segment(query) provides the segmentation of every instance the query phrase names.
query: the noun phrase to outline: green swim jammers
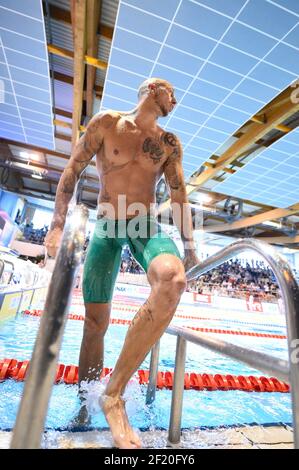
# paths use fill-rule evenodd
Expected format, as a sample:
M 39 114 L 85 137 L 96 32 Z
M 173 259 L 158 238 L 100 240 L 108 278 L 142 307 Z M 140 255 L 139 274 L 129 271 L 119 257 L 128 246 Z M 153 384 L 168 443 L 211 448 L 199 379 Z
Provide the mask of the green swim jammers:
M 164 232 L 154 216 L 150 215 L 138 216 L 131 219 L 122 219 L 116 220 L 105 218 L 101 218 L 97 220 L 92 238 L 89 245 L 84 266 L 83 281 L 83 295 L 85 303 L 109 303 L 112 298 L 116 278 L 119 271 L 121 260 L 121 252 L 124 245 L 128 245 L 134 258 L 142 267 L 147 272 L 150 262 L 158 255 L 166 253 L 174 255 L 181 259 L 179 251 L 176 245 L 170 237 Z

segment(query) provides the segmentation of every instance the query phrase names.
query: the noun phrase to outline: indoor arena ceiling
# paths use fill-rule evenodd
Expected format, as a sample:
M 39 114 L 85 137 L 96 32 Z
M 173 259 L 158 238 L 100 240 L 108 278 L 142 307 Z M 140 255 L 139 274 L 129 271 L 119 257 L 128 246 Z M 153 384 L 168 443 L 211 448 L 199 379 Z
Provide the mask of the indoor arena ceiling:
M 227 139 L 245 122 L 286 87 L 297 79 L 299 74 L 298 50 L 299 46 L 299 25 L 298 2 L 288 2 L 288 10 L 281 2 L 258 0 L 239 0 L 220 2 L 216 0 L 167 0 L 159 3 L 146 0 L 121 0 L 116 24 L 109 65 L 103 94 L 102 107 L 127 110 L 136 103 L 136 90 L 141 82 L 149 76 L 163 77 L 171 82 L 175 87 L 178 104 L 170 116 L 161 120 L 161 124 L 180 137 L 184 148 L 184 171 L 187 179 L 213 154 L 217 154 Z M 229 194 L 228 187 L 234 180 L 234 174 L 222 190 Z M 286 137 L 286 145 L 292 145 Z M 293 201 L 292 196 L 284 198 Z M 220 184 L 216 190 L 222 191 Z M 269 193 L 264 197 L 269 200 Z M 247 196 L 248 190 L 243 189 Z
M 287 207 L 298 202 L 299 198 L 299 131 L 295 130 L 271 145 L 271 147 L 264 150 L 242 168 L 235 174 L 228 176 L 225 181 L 214 186 L 215 191 L 227 194 L 233 196 L 279 207 Z
M 136 105 L 138 88 L 141 82 L 152 75 L 169 80 L 174 85 L 178 104 L 169 117 L 160 120 L 161 125 L 181 138 L 184 150 L 183 161 L 187 192 L 194 211 L 204 204 L 204 226 L 206 232 L 222 232 L 234 236 L 278 236 L 275 242 L 298 244 L 299 210 L 299 85 L 297 81 L 299 74 L 299 2 L 295 0 L 86 0 L 86 25 L 82 24 L 80 39 L 74 37 L 74 30 L 79 31 L 80 14 L 73 9 L 71 0 L 0 0 L 0 78 L 4 78 L 8 102 L 0 104 L 0 164 L 14 170 L 17 177 L 7 188 L 31 196 L 54 199 L 58 181 L 79 132 L 83 132 L 91 116 L 100 109 L 130 110 Z M 96 206 L 99 184 L 95 165 L 93 161 L 84 174 L 82 201 L 91 208 Z M 162 181 L 157 190 L 161 213 L 170 205 L 166 189 Z M 296 90 L 296 104 L 289 106 L 291 93 Z
M 40 2 L 35 0 L 0 0 L 0 78 L 4 93 L 4 100 L 0 104 L 0 136 L 6 138 L 51 149 L 55 148 L 51 92 L 50 86 L 48 56 L 45 44 L 45 28 L 43 14 Z

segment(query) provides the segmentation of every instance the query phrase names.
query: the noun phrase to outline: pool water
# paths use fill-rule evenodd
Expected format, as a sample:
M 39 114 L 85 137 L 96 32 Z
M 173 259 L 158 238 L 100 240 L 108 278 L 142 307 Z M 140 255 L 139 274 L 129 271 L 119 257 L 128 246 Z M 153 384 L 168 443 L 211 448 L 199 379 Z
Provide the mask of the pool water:
M 227 426 L 257 423 L 261 424 L 292 423 L 291 398 L 289 393 L 267 393 L 236 391 L 206 391 L 186 390 L 184 394 L 182 428 L 189 428 Z M 185 305 L 180 307 L 179 314 L 194 315 L 196 309 L 198 315 L 208 319 L 202 320 L 175 318 L 172 323 L 183 326 L 192 326 L 273 333 L 283 335 L 287 334 L 283 320 L 278 314 L 275 322 L 263 314 L 251 316 L 235 314 L 226 319 L 221 310 L 208 313 L 199 307 Z M 133 378 L 128 385 L 126 393 L 128 415 L 133 427 L 141 429 L 167 429 L 169 424 L 171 401 L 171 390 L 157 390 L 155 402 L 149 406 L 145 405 L 146 386 L 138 384 L 137 378 Z M 20 361 L 30 359 L 41 318 L 20 314 L 18 316 L 0 325 L 0 358 L 14 358 Z M 264 375 L 259 371 L 188 342 L 186 358 L 186 372 L 243 375 Z M 66 429 L 79 409 L 76 385 L 57 384 L 53 388 L 46 423 L 46 429 Z M 1 400 L 0 405 L 0 430 L 9 430 L 13 428 L 24 384 L 10 379 L 0 383 Z M 287 360 L 287 342 L 283 339 L 215 334 L 218 338 Z M 67 365 L 78 364 L 83 325 L 82 321 L 68 320 L 59 357 L 59 362 Z M 128 326 L 110 324 L 105 339 L 105 367 L 113 368 L 123 343 Z M 103 392 L 106 378 L 99 383 L 89 383 L 86 395 L 87 405 L 92 415 L 91 428 L 107 428 L 107 424 L 98 404 L 98 397 Z M 174 367 L 176 340 L 174 336 L 166 334 L 161 338 L 159 371 L 173 371 Z M 133 312 L 124 312 L 121 307 L 129 304 L 124 297 L 124 302 L 115 305 L 112 314 L 113 318 L 132 318 Z M 82 307 L 75 302 L 69 311 L 78 314 L 82 313 Z M 150 356 L 149 354 L 139 369 L 149 369 Z M 131 298 L 131 304 L 137 308 L 138 299 Z

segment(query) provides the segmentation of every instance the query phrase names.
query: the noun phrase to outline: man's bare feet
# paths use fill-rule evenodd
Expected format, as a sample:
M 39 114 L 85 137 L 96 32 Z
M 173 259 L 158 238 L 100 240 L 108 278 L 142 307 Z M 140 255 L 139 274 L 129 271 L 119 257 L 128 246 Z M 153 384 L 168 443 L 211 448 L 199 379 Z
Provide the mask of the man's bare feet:
M 107 421 L 110 427 L 114 442 L 116 447 L 124 449 L 132 449 L 141 447 L 141 442 L 139 438 L 135 432 L 134 432 L 129 423 L 125 408 L 125 403 L 123 399 L 119 396 L 115 397 L 104 395 L 100 398 L 100 404 L 105 415 Z
M 79 411 L 79 412 L 71 422 L 71 427 L 76 427 L 89 426 L 91 423 L 90 415 L 89 414 L 86 405 L 82 405 Z

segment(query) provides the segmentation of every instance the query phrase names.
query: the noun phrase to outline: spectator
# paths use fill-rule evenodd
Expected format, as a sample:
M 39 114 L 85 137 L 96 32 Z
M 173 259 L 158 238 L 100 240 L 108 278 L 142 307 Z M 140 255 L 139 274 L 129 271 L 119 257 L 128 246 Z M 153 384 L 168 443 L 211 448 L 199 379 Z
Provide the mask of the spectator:
M 131 254 L 128 247 L 125 247 L 125 248 L 122 254 L 122 260 L 120 268 L 120 272 L 125 273 L 123 272 L 128 272 L 136 274 L 140 274 L 143 273 L 143 270 L 140 266 L 131 255 Z
M 278 297 L 278 285 L 274 279 L 272 271 L 262 262 L 255 262 L 251 259 L 251 264 L 242 262 L 238 260 L 227 262 L 202 276 L 198 280 L 196 284 L 192 284 L 190 289 L 199 293 L 212 294 L 216 290 L 219 296 L 226 295 L 231 297 L 242 298 L 249 300 L 250 297 L 254 301 L 275 301 Z
M 46 236 L 48 230 L 48 226 L 45 226 L 41 229 L 34 229 L 32 221 L 31 223 L 26 223 L 26 225 L 21 224 L 19 227 L 23 232 L 23 235 L 22 240 L 28 241 L 28 242 L 37 244 L 42 245 L 43 245 L 45 236 Z

